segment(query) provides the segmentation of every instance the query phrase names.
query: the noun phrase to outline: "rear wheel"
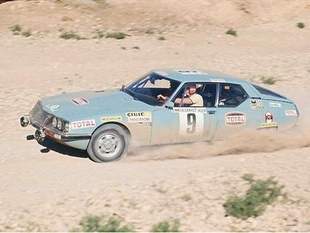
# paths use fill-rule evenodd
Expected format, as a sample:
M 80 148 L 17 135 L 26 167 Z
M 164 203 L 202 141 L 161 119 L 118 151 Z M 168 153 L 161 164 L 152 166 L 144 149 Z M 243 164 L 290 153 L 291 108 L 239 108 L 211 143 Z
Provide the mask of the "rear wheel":
M 87 150 L 89 156 L 93 161 L 98 162 L 108 162 L 120 159 L 120 158 L 125 156 L 126 154 L 129 142 L 129 136 L 126 130 L 120 126 L 115 124 L 108 124 L 102 126 L 98 128 L 92 136 L 89 144 Z

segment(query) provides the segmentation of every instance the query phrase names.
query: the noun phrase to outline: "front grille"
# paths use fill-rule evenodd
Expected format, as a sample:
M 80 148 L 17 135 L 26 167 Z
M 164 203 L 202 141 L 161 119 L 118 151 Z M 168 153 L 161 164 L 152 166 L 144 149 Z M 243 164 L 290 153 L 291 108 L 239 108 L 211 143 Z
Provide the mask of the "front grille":
M 45 126 L 50 123 L 51 119 L 51 115 L 46 112 L 43 110 L 41 102 L 39 101 L 34 107 L 31 111 L 30 114 L 30 119 L 31 123 L 35 125 L 36 126 L 41 127 Z

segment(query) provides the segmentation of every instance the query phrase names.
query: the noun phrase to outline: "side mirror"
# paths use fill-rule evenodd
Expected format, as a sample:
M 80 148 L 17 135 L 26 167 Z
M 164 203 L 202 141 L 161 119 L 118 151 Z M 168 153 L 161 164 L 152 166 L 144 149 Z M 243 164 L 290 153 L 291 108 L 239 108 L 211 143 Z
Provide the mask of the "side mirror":
M 172 110 L 174 106 L 174 103 L 170 101 L 165 104 L 165 108 L 170 109 Z

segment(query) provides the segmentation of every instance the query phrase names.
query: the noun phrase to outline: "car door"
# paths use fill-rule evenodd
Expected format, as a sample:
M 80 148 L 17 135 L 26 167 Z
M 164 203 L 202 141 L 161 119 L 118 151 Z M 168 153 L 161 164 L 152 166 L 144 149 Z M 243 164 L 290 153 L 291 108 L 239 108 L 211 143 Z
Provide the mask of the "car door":
M 217 104 L 217 115 L 218 123 L 216 133 L 216 138 L 220 138 L 227 137 L 227 134 L 239 132 L 241 128 L 242 129 L 249 128 L 256 123 L 257 119 L 255 118 L 256 114 L 260 109 L 260 100 L 251 98 L 246 89 L 241 84 L 235 83 L 219 83 L 218 97 Z
M 201 95 L 204 101 L 203 106 L 199 106 L 195 107 L 182 105 L 176 106 L 174 103 L 177 98 L 183 97 L 187 86 L 194 83 L 185 83 L 171 100 L 164 107 L 153 112 L 152 139 L 152 144 L 187 142 L 207 140 L 213 135 L 215 129 L 216 115 L 215 100 L 216 102 L 216 84 L 214 83 L 194 82 L 197 87 L 197 94 Z

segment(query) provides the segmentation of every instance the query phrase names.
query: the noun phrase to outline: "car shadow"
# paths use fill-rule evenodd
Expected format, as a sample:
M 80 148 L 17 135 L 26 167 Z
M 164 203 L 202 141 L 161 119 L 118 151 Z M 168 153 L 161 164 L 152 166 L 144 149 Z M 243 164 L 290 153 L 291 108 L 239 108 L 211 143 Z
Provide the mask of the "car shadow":
M 43 154 L 50 153 L 48 152 L 52 151 L 56 152 L 62 155 L 74 157 L 83 158 L 88 158 L 87 152 L 86 151 L 73 148 L 70 147 L 62 144 L 57 143 L 47 138 L 43 141 L 45 142 L 40 143 L 41 146 L 46 147 L 42 149 L 39 151 Z M 25 138 L 28 140 L 35 140 L 34 136 L 33 135 L 29 135 Z

